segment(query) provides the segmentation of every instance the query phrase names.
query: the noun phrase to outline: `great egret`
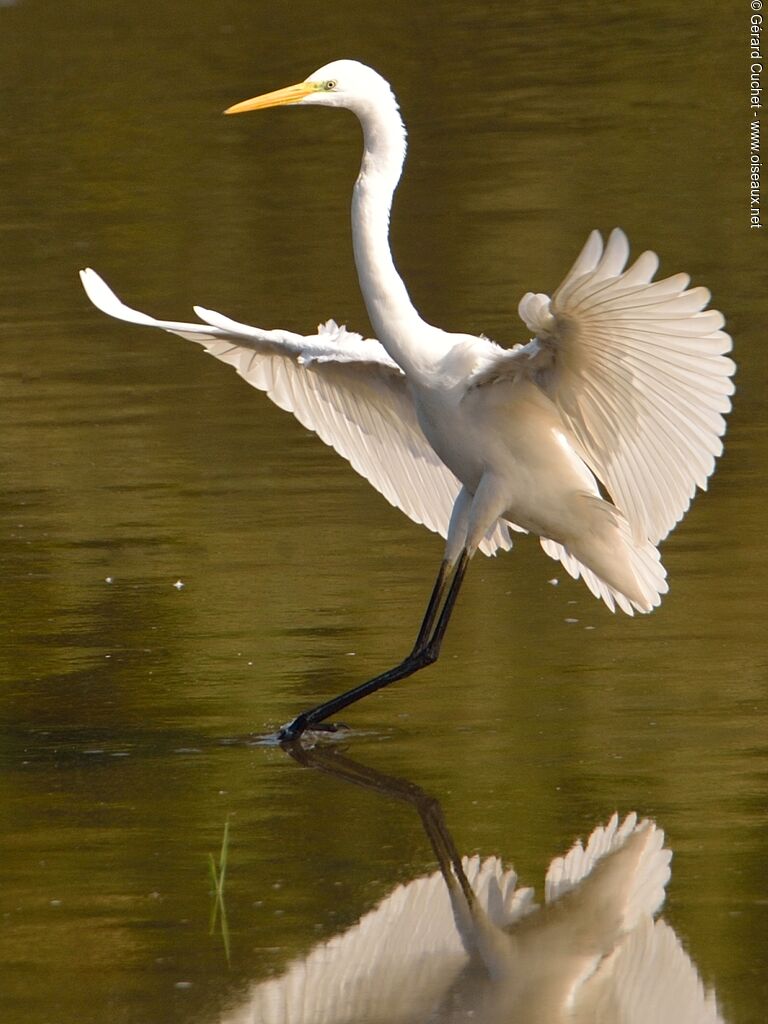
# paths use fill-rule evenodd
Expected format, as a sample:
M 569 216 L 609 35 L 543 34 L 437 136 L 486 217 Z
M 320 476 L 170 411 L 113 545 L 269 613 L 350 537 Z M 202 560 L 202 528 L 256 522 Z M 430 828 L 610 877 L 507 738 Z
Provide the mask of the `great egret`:
M 518 310 L 533 339 L 507 351 L 483 337 L 445 332 L 423 321 L 393 263 L 388 238 L 390 207 L 406 153 L 406 133 L 391 87 L 378 73 L 357 61 L 341 60 L 324 66 L 301 83 L 236 104 L 227 114 L 283 105 L 344 107 L 357 115 L 364 132 L 364 153 L 352 200 L 354 252 L 362 293 L 379 341 L 364 340 L 329 321 L 310 336 L 250 327 L 196 306 L 202 325 L 156 320 L 123 305 L 93 270 L 82 271 L 83 285 L 94 304 L 113 317 L 166 329 L 198 342 L 334 447 L 394 505 L 446 538 L 444 556 L 413 650 L 398 666 L 300 715 L 281 729 L 281 738 L 293 738 L 364 696 L 435 661 L 468 564 L 477 548 L 488 554 L 511 547 L 510 529 L 538 534 L 543 550 L 614 610 L 650 612 L 668 588 L 656 546 L 683 516 L 697 487 L 704 488 L 722 448 L 734 363 L 724 355 L 732 346 L 720 312 L 707 310 L 710 294 L 681 273 L 653 283 L 659 258 L 646 251 L 626 270 L 629 248 L 625 233 L 614 229 L 606 246 L 594 230 L 554 296 L 526 293 Z M 613 503 L 600 496 L 599 479 Z

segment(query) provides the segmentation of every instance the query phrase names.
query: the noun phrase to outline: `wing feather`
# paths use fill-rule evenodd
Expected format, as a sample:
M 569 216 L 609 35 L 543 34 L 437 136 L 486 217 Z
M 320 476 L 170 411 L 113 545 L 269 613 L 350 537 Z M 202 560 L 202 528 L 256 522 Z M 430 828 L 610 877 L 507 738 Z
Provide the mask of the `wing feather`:
M 94 270 L 81 271 L 82 283 L 91 301 L 106 314 L 133 323 L 160 328 L 201 344 L 212 355 L 233 367 L 244 380 L 267 394 L 278 407 L 293 413 L 297 420 L 340 454 L 392 504 L 414 520 L 445 537 L 460 484 L 435 453 L 421 431 L 404 374 L 377 341 L 365 340 L 328 320 L 313 337 L 287 331 L 256 329 L 199 306 L 194 309 L 204 323 L 196 324 L 158 320 L 123 304 Z M 500 520 L 492 526 L 480 547 L 488 555 L 511 546 L 507 524 Z
M 686 512 L 697 487 L 704 489 L 721 452 L 726 414 L 730 410 L 734 364 L 726 355 L 732 345 L 720 311 L 704 309 L 711 297 L 704 287 L 688 288 L 689 276 L 680 273 L 653 283 L 659 257 L 647 251 L 625 270 L 630 247 L 624 233 L 614 229 L 604 249 L 600 235 L 593 231 L 568 275 L 552 297 L 529 293 L 520 302 L 520 315 L 536 336 L 532 344 L 499 357 L 495 365 L 485 368 L 477 384 L 492 382 L 507 374 L 529 372 L 547 395 L 554 401 L 583 452 L 584 458 L 629 520 L 635 540 L 662 540 Z

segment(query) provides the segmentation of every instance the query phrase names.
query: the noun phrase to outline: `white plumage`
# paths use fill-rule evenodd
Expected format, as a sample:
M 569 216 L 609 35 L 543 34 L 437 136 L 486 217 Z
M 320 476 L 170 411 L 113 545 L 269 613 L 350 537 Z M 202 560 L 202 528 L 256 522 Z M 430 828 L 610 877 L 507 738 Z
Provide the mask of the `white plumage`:
M 570 448 L 604 484 L 622 515 L 615 515 L 602 503 L 615 527 L 648 603 L 627 597 L 577 558 L 566 544 L 542 536 L 542 548 L 612 608 L 615 602 L 628 613 L 652 608 L 668 587 L 655 547 L 683 516 L 697 487 L 705 488 L 718 456 L 732 389 L 729 335 L 722 331 L 722 313 L 702 310 L 710 298 L 705 288 L 687 289 L 687 275 L 651 282 L 658 260 L 648 251 L 624 272 L 629 246 L 623 232 L 614 230 L 605 251 L 595 231 L 554 297 L 529 293 L 520 301 L 520 316 L 536 338 L 507 351 L 485 339 L 475 339 L 474 371 L 467 375 L 467 393 L 529 378 L 558 409 Z M 125 306 L 93 270 L 80 275 L 91 301 L 107 314 L 134 323 L 156 326 L 197 342 L 268 396 L 331 446 L 396 507 L 445 538 L 461 483 L 438 457 L 419 426 L 417 408 L 402 371 L 379 342 L 362 338 L 329 320 L 313 336 L 250 327 L 196 306 L 202 325 L 157 320 Z M 489 526 L 478 546 L 486 554 L 511 547 L 508 528 L 523 529 L 502 515 Z
M 338 452 L 392 504 L 414 521 L 446 537 L 454 503 L 461 485 L 433 451 L 420 428 L 404 374 L 377 341 L 367 340 L 330 320 L 318 327 L 317 335 L 304 336 L 283 330 L 263 330 L 241 324 L 199 306 L 194 309 L 204 323 L 194 324 L 157 320 L 124 305 L 94 270 L 81 271 L 81 279 L 91 301 L 105 313 L 128 322 L 157 327 L 196 342 L 221 361 L 231 365 L 244 380 L 265 393 L 280 408 L 293 413 L 300 422 Z M 494 525 L 480 546 L 486 555 L 511 546 L 505 524 Z
M 444 561 L 416 647 L 400 666 L 378 678 L 373 689 L 415 671 L 436 657 L 468 561 L 478 548 L 487 554 L 511 547 L 510 529 L 537 533 L 544 549 L 613 610 L 649 612 L 668 589 L 657 546 L 685 513 L 697 487 L 705 488 L 720 451 L 735 371 L 721 313 L 706 309 L 710 293 L 680 274 L 653 282 L 659 258 L 647 251 L 627 268 L 629 246 L 623 231 L 613 230 L 606 245 L 594 230 L 554 296 L 526 293 L 518 310 L 533 339 L 508 351 L 482 337 L 447 333 L 425 322 L 416 311 L 392 260 L 388 238 L 390 206 L 405 158 L 405 132 L 391 88 L 376 72 L 354 61 L 337 61 L 315 72 L 305 82 L 235 105 L 229 113 L 287 104 L 344 107 L 356 113 L 364 130 L 364 154 L 352 201 L 354 251 L 362 292 L 379 341 L 365 340 L 330 321 L 311 336 L 256 329 L 196 306 L 201 325 L 157 320 L 124 306 L 92 270 L 81 272 L 87 294 L 102 311 L 130 322 L 160 327 L 198 342 L 328 443 L 396 507 L 446 538 Z M 352 702 L 346 695 L 308 713 L 314 723 Z

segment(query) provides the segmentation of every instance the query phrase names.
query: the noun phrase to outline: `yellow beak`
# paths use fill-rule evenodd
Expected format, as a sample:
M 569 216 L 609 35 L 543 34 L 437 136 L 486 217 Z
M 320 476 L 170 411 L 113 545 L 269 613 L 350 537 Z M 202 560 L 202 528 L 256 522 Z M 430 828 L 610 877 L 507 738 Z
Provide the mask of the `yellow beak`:
M 229 107 L 223 113 L 232 114 L 261 109 L 298 102 L 303 98 L 317 90 L 317 83 L 305 82 L 293 85 L 246 100 Z

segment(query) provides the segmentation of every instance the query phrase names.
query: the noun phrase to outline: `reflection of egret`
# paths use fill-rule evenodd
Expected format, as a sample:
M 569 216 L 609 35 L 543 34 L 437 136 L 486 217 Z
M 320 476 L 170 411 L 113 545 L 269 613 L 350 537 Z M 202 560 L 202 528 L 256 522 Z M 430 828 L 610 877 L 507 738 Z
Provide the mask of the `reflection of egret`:
M 535 906 L 532 890 L 517 888 L 517 875 L 497 858 L 459 858 L 437 802 L 413 784 L 384 777 L 330 751 L 292 751 L 304 762 L 361 785 L 414 803 L 440 861 L 441 871 L 399 887 L 347 932 L 319 945 L 276 978 L 254 985 L 244 1002 L 223 1017 L 225 1024 L 408 1024 L 427 1021 L 442 1024 L 471 1020 L 484 1024 L 702 1024 L 721 1022 L 713 994 L 705 992 L 695 969 L 671 928 L 653 916 L 663 902 L 671 853 L 663 848 L 663 833 L 649 820 L 638 824 L 634 815 L 595 829 L 585 847 L 578 842 L 565 857 L 554 860 L 547 871 L 544 907 Z
M 479 548 L 488 554 L 511 546 L 510 529 L 535 532 L 546 551 L 611 607 L 649 612 L 668 589 L 656 546 L 684 515 L 697 486 L 705 487 L 721 445 L 733 369 L 721 313 L 704 310 L 710 294 L 681 274 L 652 283 L 659 259 L 647 251 L 627 270 L 628 244 L 623 232 L 613 231 L 606 247 L 594 231 L 553 298 L 528 292 L 518 309 L 534 340 L 506 351 L 483 337 L 447 333 L 424 322 L 415 309 L 391 258 L 388 237 L 389 210 L 405 156 L 405 131 L 389 84 L 371 69 L 353 61 L 338 61 L 317 71 L 304 82 L 230 107 L 229 113 L 287 104 L 309 104 L 349 108 L 362 122 L 365 149 L 352 207 L 354 247 L 361 288 L 380 344 L 350 334 L 330 321 L 311 337 L 249 327 L 197 307 L 203 325 L 159 321 L 125 307 L 92 270 L 81 275 L 91 300 L 107 313 L 129 321 L 161 327 L 198 341 L 330 444 L 397 507 L 447 538 L 443 562 L 413 651 L 398 666 L 296 718 L 281 734 L 292 737 L 364 696 L 435 661 L 470 557 Z M 597 481 L 601 480 L 615 504 L 602 499 Z

